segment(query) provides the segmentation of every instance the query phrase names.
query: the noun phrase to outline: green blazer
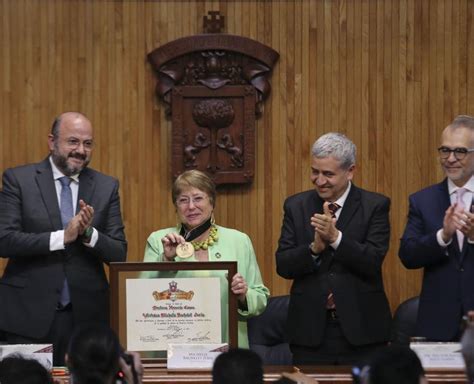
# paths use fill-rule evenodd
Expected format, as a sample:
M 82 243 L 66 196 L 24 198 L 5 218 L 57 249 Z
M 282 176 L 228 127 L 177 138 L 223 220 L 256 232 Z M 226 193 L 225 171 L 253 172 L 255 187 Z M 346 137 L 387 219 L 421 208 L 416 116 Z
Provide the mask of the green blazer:
M 247 302 L 247 310 L 238 309 L 238 342 L 240 348 L 248 348 L 247 324 L 246 319 L 264 312 L 270 291 L 264 286 L 256 259 L 255 253 L 250 239 L 246 234 L 233 229 L 217 226 L 218 232 L 218 241 L 208 248 L 209 261 L 238 261 L 238 272 L 243 276 L 247 283 L 248 289 L 246 296 Z M 227 284 L 225 275 L 217 271 L 175 271 L 171 272 L 143 272 L 142 277 L 162 277 L 171 275 L 176 278 L 193 277 L 199 275 L 218 276 L 222 279 L 221 288 L 222 328 L 223 341 L 227 341 L 227 323 L 226 308 L 228 302 L 227 297 Z M 161 239 L 170 232 L 179 233 L 179 228 L 173 227 L 153 232 L 148 238 L 145 251 L 144 262 L 160 262 L 165 261 Z M 184 260 L 176 256 L 176 261 L 188 261 L 192 262 L 198 261 L 193 257 Z

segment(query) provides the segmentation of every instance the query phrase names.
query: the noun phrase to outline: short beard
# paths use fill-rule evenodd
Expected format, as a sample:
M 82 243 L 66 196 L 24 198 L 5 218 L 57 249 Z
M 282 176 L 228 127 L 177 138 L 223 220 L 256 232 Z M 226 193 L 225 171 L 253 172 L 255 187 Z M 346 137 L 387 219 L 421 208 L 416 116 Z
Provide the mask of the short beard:
M 66 157 L 62 155 L 59 154 L 57 148 L 55 148 L 55 150 L 51 153 L 52 159 L 54 163 L 61 172 L 66 176 L 71 176 L 79 173 L 90 163 L 84 159 L 85 161 L 84 165 L 81 167 L 74 167 L 67 163 L 67 158 L 72 157 L 70 152 Z

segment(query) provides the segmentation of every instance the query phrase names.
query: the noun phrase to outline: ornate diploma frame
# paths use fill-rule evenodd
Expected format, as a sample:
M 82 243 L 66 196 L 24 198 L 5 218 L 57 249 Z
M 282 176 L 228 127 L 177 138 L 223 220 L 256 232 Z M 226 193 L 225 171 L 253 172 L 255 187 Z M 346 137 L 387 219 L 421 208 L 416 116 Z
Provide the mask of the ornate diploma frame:
M 220 280 L 220 278 L 202 277 L 207 272 L 216 274 L 224 273 L 228 276 L 233 276 L 237 271 L 237 262 L 170 262 L 148 263 L 110 263 L 110 286 L 111 292 L 110 315 L 111 327 L 118 335 L 122 346 L 126 349 L 134 350 L 128 347 L 129 335 L 135 335 L 134 329 L 129 328 L 128 316 L 132 316 L 130 309 L 136 303 L 131 301 L 128 290 L 132 290 L 132 286 L 150 285 L 151 276 L 145 276 L 150 273 L 161 273 L 167 277 L 153 277 L 160 286 L 167 285 L 170 289 L 145 290 L 144 295 L 150 294 L 157 302 L 156 308 L 161 308 L 168 303 L 174 303 L 180 300 L 188 300 L 185 305 L 192 308 L 192 304 L 187 305 L 195 293 L 199 294 L 199 287 L 206 287 L 207 280 Z M 220 288 L 226 289 L 228 298 L 227 313 L 227 327 L 228 343 L 230 347 L 238 347 L 237 324 L 237 298 L 231 294 L 231 280 L 227 277 L 227 287 Z M 182 316 L 175 312 L 162 314 L 158 321 L 162 326 L 170 322 L 169 327 L 173 332 L 177 332 L 175 315 Z M 168 275 L 178 271 L 200 271 L 197 277 L 179 278 L 173 279 Z M 196 292 L 192 290 L 180 290 L 175 281 L 190 280 L 195 280 Z M 153 350 L 151 355 L 143 350 L 139 350 L 143 357 L 164 358 L 166 349 Z M 217 294 L 218 300 L 207 300 L 206 304 L 221 306 L 220 290 Z M 185 319 L 181 322 L 189 325 L 185 327 L 192 327 L 193 321 L 200 321 L 191 319 Z M 218 308 L 220 313 L 226 309 Z M 215 298 L 216 292 L 210 292 Z M 143 300 L 141 296 L 136 301 Z M 201 297 L 207 292 L 203 291 Z M 187 312 L 192 314 L 192 310 Z M 185 312 L 185 316 L 190 315 Z M 169 314 L 170 319 L 166 318 Z M 132 344 L 141 344 L 137 342 Z

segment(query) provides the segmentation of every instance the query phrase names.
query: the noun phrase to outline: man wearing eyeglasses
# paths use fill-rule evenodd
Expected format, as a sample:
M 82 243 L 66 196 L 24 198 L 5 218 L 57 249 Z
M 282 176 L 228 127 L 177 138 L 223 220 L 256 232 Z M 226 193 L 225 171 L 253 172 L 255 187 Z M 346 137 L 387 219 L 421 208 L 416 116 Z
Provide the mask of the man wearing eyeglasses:
M 94 145 L 92 125 L 84 115 L 76 112 L 67 112 L 57 117 L 48 136 L 49 156 L 41 162 L 8 169 L 3 173 L 3 189 L 0 194 L 0 256 L 9 259 L 0 282 L 0 330 L 5 331 L 7 341 L 12 344 L 25 343 L 53 343 L 53 365 L 64 365 L 64 356 L 70 335 L 74 327 L 82 323 L 93 322 L 108 323 L 109 288 L 103 265 L 113 261 L 125 261 L 127 247 L 121 215 L 117 180 L 87 167 L 91 159 Z
M 440 147 L 438 149 L 440 164 L 447 178 L 441 182 L 419 191 L 409 197 L 409 206 L 408 221 L 400 245 L 399 256 L 404 266 L 410 269 L 424 268 L 423 282 L 420 298 L 416 330 L 416 336 L 422 336 L 434 341 L 452 341 L 459 340 L 461 319 L 469 310 L 474 310 L 474 218 L 473 209 L 474 187 L 474 116 L 460 115 L 442 132 Z

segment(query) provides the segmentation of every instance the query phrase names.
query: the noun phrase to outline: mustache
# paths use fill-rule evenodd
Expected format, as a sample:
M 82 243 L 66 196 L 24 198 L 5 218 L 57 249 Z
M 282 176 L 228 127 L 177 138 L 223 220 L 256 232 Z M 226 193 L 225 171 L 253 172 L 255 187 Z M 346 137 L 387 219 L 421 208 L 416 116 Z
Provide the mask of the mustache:
M 77 153 L 70 153 L 68 156 L 68 158 L 76 158 L 82 160 L 86 160 L 87 158 L 87 156 L 83 154 Z

